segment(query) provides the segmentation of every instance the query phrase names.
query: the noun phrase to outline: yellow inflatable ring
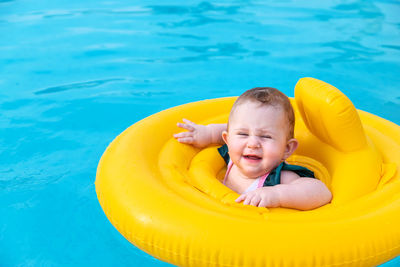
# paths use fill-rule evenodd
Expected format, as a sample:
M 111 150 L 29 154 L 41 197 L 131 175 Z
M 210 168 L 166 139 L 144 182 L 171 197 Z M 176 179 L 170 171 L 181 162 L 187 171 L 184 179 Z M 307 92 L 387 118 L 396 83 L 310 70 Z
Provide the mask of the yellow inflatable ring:
M 180 266 L 375 266 L 400 255 L 400 127 L 381 118 L 355 109 L 349 99 L 333 86 L 312 78 L 303 78 L 297 83 L 293 103 L 297 115 L 295 134 L 301 145 L 290 161 L 304 165 L 315 171 L 318 178 L 325 182 L 333 193 L 332 203 L 311 211 L 301 211 L 278 208 L 274 209 L 258 208 L 234 203 L 237 194 L 221 184 L 218 180 L 224 172 L 224 164 L 213 147 L 201 150 L 176 142 L 171 136 L 180 130 L 174 125 L 184 117 L 199 123 L 226 123 L 230 108 L 235 98 L 225 98 L 202 101 L 171 108 L 139 121 L 126 130 L 111 143 L 102 157 L 98 166 L 96 182 L 96 192 L 101 205 L 108 218 L 121 234 L 136 246 L 159 259 Z

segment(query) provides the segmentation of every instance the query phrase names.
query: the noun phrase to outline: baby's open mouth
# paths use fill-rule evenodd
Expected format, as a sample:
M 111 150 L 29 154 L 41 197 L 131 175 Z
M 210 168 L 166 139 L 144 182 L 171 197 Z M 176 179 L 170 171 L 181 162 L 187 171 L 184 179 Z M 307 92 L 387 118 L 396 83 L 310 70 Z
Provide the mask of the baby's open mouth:
M 259 160 L 262 158 L 256 155 L 244 155 L 244 158 L 252 160 Z

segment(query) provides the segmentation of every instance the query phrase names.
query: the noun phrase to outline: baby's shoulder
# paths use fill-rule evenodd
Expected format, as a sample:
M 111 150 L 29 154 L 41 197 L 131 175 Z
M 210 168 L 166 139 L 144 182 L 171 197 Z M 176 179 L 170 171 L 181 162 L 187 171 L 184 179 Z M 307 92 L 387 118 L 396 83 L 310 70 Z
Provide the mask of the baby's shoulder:
M 296 172 L 287 170 L 282 170 L 281 173 L 281 184 L 288 184 L 294 181 L 295 180 L 299 179 L 300 177 Z

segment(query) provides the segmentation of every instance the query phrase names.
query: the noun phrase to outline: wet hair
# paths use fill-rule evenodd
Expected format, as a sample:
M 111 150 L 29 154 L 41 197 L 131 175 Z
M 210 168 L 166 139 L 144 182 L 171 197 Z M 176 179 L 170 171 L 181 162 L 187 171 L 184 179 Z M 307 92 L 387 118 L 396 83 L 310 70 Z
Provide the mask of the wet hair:
M 276 108 L 281 108 L 285 112 L 289 128 L 288 135 L 288 139 L 294 138 L 294 133 L 295 117 L 294 113 L 293 108 L 288 97 L 277 89 L 269 87 L 257 87 L 248 90 L 241 94 L 234 103 L 231 110 L 229 117 L 231 117 L 237 107 L 243 103 L 250 101 L 253 102 L 258 103 L 262 106 L 272 106 Z

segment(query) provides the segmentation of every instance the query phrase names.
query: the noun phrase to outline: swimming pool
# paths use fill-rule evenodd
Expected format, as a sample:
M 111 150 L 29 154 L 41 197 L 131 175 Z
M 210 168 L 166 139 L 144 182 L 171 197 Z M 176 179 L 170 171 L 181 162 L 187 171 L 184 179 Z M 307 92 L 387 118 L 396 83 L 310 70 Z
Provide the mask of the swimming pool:
M 0 201 L 1 205 L 0 246 L 0 262 L 2 266 L 93 266 L 169 266 L 134 247 L 119 234 L 109 222 L 98 204 L 94 186 L 97 163 L 108 144 L 124 129 L 144 117 L 172 106 L 208 98 L 237 95 L 246 89 L 257 86 L 274 86 L 293 97 L 293 87 L 299 78 L 309 76 L 323 80 L 341 89 L 358 108 L 373 113 L 400 124 L 400 32 L 399 3 L 395 1 L 174 1 L 86 1 L 82 3 L 67 1 L 4 1 L 0 2 L 0 25 L 2 36 L 0 40 Z M 392 266 L 400 264 L 399 257 L 383 265 Z

